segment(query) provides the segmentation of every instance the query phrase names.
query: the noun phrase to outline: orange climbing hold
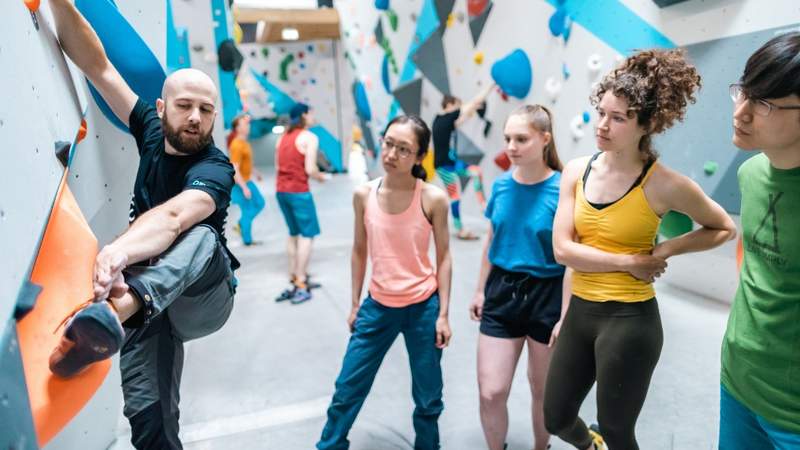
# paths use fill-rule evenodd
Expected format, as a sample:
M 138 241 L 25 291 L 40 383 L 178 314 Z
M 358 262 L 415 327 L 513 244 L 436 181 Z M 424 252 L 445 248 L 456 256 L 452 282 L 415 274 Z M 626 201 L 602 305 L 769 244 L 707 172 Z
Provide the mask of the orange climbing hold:
M 36 12 L 39 8 L 40 4 L 40 0 L 24 0 L 24 2 L 27 8 L 32 12 Z
M 80 142 L 86 137 L 88 128 L 87 125 L 86 120 L 82 118 L 81 123 L 81 124 L 79 128 L 76 140 L 76 144 Z

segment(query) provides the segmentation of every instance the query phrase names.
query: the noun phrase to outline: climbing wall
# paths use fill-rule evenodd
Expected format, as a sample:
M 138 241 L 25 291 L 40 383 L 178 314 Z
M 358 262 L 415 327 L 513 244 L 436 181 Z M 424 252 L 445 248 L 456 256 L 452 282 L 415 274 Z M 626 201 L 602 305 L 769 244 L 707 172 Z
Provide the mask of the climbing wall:
M 747 156 L 730 145 L 731 107 L 726 88 L 741 72 L 746 56 L 775 33 L 798 27 L 800 4 L 792 0 L 773 0 L 768 11 L 757 2 L 687 2 L 660 9 L 652 0 L 610 0 L 597 3 L 579 0 L 537 0 L 526 2 L 506 2 L 487 0 L 385 0 L 365 3 L 354 0 L 338 0 L 334 3 L 342 15 L 345 51 L 363 89 L 354 89 L 357 108 L 376 136 L 389 118 L 401 112 L 419 113 L 429 124 L 438 110 L 442 94 L 452 94 L 466 101 L 491 81 L 498 83 L 499 91 L 488 98 L 486 116 L 466 122 L 461 128 L 464 154 L 484 153 L 481 164 L 488 186 L 500 170 L 491 160 L 502 148 L 502 125 L 509 112 L 525 103 L 542 103 L 554 111 L 555 136 L 562 161 L 596 152 L 593 136 L 596 115 L 588 99 L 593 85 L 628 53 L 638 48 L 685 46 L 705 79 L 698 103 L 689 108 L 686 122 L 656 140 L 664 162 L 691 177 L 732 214 L 738 213 L 739 195 L 734 170 Z M 735 250 L 732 243 L 712 251 L 680 258 L 680 264 L 671 264 L 667 277 L 670 282 L 728 302 L 736 289 Z M 688 232 L 693 223 L 673 213 L 665 221 L 664 237 Z M 714 279 L 696 280 L 697 267 L 720 267 Z
M 91 270 L 95 249 L 116 237 L 126 227 L 132 185 L 138 158 L 133 139 L 92 92 L 86 80 L 62 54 L 55 37 L 52 16 L 47 3 L 14 1 L 7 5 L 0 20 L 0 61 L 6 69 L 0 75 L 3 106 L 0 110 L 0 136 L 8 151 L 3 175 L 0 179 L 0 223 L 7 238 L 2 243 L 0 322 L 0 448 L 106 449 L 114 439 L 122 402 L 116 361 L 96 365 L 73 381 L 51 379 L 46 360 L 58 337 L 53 331 L 68 311 L 91 295 Z M 189 29 L 175 24 L 181 17 L 172 13 L 172 1 L 143 3 L 126 0 L 76 0 L 75 4 L 95 27 L 111 60 L 138 95 L 152 103 L 159 95 L 165 71 L 190 66 Z M 222 1 L 223 14 L 229 14 Z M 35 9 L 32 15 L 25 3 Z
M 328 40 L 264 45 L 253 43 L 241 44 L 240 48 L 244 58 L 243 68 L 239 77 L 239 83 L 247 110 L 257 122 L 264 121 L 270 125 L 261 131 L 267 133 L 279 118 L 287 116 L 290 109 L 297 102 L 305 103 L 312 107 L 318 126 L 311 130 L 318 134 L 323 152 L 336 168 L 341 170 L 347 162 L 343 160 L 343 150 L 349 147 L 350 137 L 349 132 L 355 119 L 350 88 L 352 72 L 347 66 L 340 49 L 341 43 Z

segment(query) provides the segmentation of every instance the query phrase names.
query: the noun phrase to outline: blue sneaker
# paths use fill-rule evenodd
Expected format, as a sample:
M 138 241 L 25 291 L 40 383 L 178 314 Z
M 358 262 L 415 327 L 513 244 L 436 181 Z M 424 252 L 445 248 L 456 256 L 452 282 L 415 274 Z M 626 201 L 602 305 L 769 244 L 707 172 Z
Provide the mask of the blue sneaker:
M 118 352 L 122 344 L 124 336 L 124 331 L 118 317 L 111 304 L 107 301 L 88 301 L 78 307 L 74 313 L 65 320 L 66 324 L 62 337 L 58 345 L 51 354 L 49 360 L 49 367 L 52 373 L 63 378 L 71 378 L 84 370 L 92 363 L 106 359 Z
M 294 305 L 306 302 L 306 301 L 311 300 L 312 296 L 308 289 L 297 288 L 294 295 L 291 299 L 291 303 Z
M 292 287 L 286 289 L 279 294 L 275 299 L 276 302 L 279 302 L 291 300 L 294 296 L 297 289 L 297 287 L 293 285 L 292 286 Z

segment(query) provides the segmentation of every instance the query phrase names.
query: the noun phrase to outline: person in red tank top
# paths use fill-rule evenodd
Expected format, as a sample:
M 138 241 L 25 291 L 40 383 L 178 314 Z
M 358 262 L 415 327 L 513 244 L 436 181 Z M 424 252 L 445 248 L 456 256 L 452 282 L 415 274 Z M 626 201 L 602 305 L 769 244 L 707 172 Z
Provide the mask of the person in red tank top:
M 298 102 L 290 112 L 291 124 L 287 132 L 278 141 L 275 154 L 276 180 L 276 193 L 277 201 L 289 230 L 289 235 L 287 248 L 289 260 L 289 273 L 292 285 L 277 297 L 276 301 L 290 301 L 294 305 L 311 299 L 310 285 L 308 281 L 307 268 L 309 262 L 313 240 L 320 232 L 314 201 L 310 192 L 308 180 L 312 178 L 318 181 L 326 181 L 326 176 L 317 169 L 318 137 L 307 129 L 314 124 L 313 114 L 307 105 Z
M 336 389 L 327 414 L 328 418 L 316 448 L 320 450 L 348 448 L 347 436 L 370 389 L 381 362 L 397 336 L 403 334 L 410 362 L 415 407 L 413 421 L 416 436 L 414 449 L 439 450 L 438 418 L 443 410 L 441 356 L 451 337 L 448 314 L 452 265 L 449 247 L 448 220 L 449 201 L 443 190 L 424 182 L 426 175 L 421 163 L 428 149 L 430 130 L 418 116 L 398 116 L 388 124 L 382 144 L 381 159 L 386 176 L 356 188 L 354 195 L 355 231 L 351 261 L 352 275 L 352 311 L 347 321 L 352 333 L 336 383 Z M 369 255 L 372 272 L 367 298 L 360 302 Z M 436 248 L 436 270 L 427 256 L 431 234 Z

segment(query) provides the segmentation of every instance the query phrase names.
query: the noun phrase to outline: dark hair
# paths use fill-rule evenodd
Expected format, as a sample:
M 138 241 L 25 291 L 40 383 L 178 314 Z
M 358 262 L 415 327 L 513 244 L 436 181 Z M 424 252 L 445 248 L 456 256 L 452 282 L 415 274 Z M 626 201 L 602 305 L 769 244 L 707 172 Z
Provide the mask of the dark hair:
M 625 60 L 599 83 L 590 97 L 591 103 L 596 106 L 600 101 L 606 92 L 612 92 L 615 96 L 623 98 L 629 103 L 629 116 L 636 115 L 638 124 L 647 130 L 647 134 L 639 141 L 639 150 L 650 160 L 657 159 L 657 153 L 652 146 L 652 135 L 660 133 L 671 127 L 676 121 L 683 121 L 687 104 L 695 102 L 695 91 L 701 87 L 701 78 L 694 66 L 688 63 L 684 49 L 674 49 L 668 50 L 652 49 L 637 52 Z
M 509 117 L 517 115 L 522 116 L 525 118 L 529 126 L 538 131 L 544 133 L 546 132 L 550 134 L 550 140 L 543 150 L 543 159 L 546 165 L 553 170 L 558 171 L 563 171 L 563 166 L 557 152 L 555 141 L 555 136 L 552 126 L 552 114 L 549 109 L 541 105 L 525 105 L 512 112 Z
M 441 106 L 444 110 L 448 105 L 458 102 L 458 98 L 448 94 L 444 94 L 444 95 L 441 102 Z
M 236 129 L 240 121 L 248 115 L 246 114 L 239 114 L 232 119 L 231 125 L 231 129 L 230 133 L 226 137 L 226 142 L 228 149 L 230 146 L 237 134 L 237 130 Z
M 772 99 L 795 95 L 800 96 L 800 32 L 792 32 L 779 35 L 768 41 L 749 57 L 740 81 L 743 91 L 747 97 Z
M 416 156 L 421 159 L 425 156 L 428 151 L 431 135 L 431 131 L 425 122 L 418 115 L 400 115 L 391 120 L 386 127 L 383 134 L 384 136 L 390 127 L 395 124 L 410 124 L 414 133 L 416 138 L 416 142 L 418 146 Z M 427 180 L 427 173 L 420 163 L 416 163 L 412 168 L 411 174 L 415 177 L 423 180 Z

